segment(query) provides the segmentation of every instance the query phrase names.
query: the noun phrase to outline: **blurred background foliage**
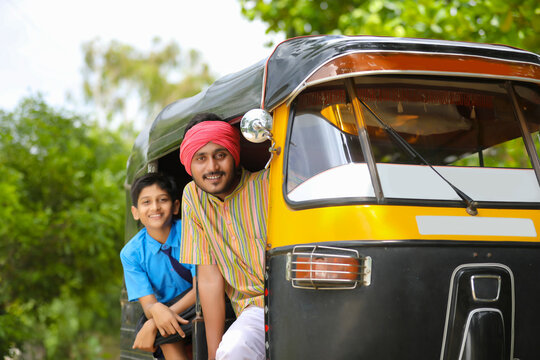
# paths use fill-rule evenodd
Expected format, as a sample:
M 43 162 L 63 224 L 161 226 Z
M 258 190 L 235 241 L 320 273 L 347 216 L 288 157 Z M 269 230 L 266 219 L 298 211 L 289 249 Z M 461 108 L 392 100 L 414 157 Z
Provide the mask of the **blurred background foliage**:
M 116 41 L 104 45 L 97 40 L 83 45 L 85 64 L 83 71 L 85 102 L 80 104 L 80 113 L 50 107 L 39 94 L 21 100 L 12 112 L 0 111 L 0 228 L 0 356 L 15 359 L 113 359 L 119 356 L 120 304 L 122 273 L 119 252 L 124 243 L 125 192 L 123 187 L 126 163 L 138 129 L 152 121 L 162 107 L 176 99 L 198 93 L 214 79 L 196 51 L 181 52 L 177 43 L 162 44 L 157 38 L 151 50 L 145 52 Z
M 168 104 L 181 98 L 193 96 L 205 86 L 212 83 L 215 79 L 207 64 L 202 62 L 201 54 L 194 50 L 184 52 L 176 42 L 170 42 L 165 44 L 158 38 L 154 38 L 150 51 L 142 51 L 131 46 L 117 41 L 113 41 L 105 44 L 98 40 L 94 40 L 83 44 L 84 64 L 82 72 L 84 96 L 87 103 L 95 109 L 100 117 L 112 122 L 126 126 L 133 124 L 134 120 L 144 123 L 153 120 L 160 110 Z
M 124 208 L 122 187 L 129 144 L 117 133 L 79 116 L 51 108 L 37 95 L 23 100 L 12 113 L 0 112 L 0 174 L 0 215 L 3 219 L 0 224 L 0 349 L 3 355 L 15 346 L 26 352 L 27 358 L 69 359 L 92 358 L 99 352 L 100 339 L 119 332 L 118 290 L 121 286 L 120 265 L 116 259 L 122 243 Z
M 296 36 L 318 34 L 371 35 L 428 38 L 505 44 L 526 49 L 537 53 L 540 52 L 540 3 L 536 0 L 324 0 L 240 0 L 242 12 L 248 19 L 259 19 L 268 24 L 266 32 L 285 33 L 288 38 Z
M 142 51 L 117 41 L 105 44 L 97 40 L 83 44 L 84 64 L 82 74 L 85 98 L 78 113 L 52 108 L 38 95 L 23 99 L 13 112 L 0 111 L 0 266 L 0 356 L 15 359 L 98 359 L 117 358 L 119 350 L 121 267 L 117 254 L 123 245 L 124 189 L 125 165 L 138 127 L 150 122 L 162 107 L 178 98 L 194 95 L 215 79 L 196 51 L 183 51 L 174 41 L 165 45 L 157 38 L 149 51 Z M 267 32 L 284 33 L 288 37 L 313 34 L 382 35 L 418 37 L 499 43 L 520 47 L 536 52 L 540 52 L 540 6 L 537 0 L 402 0 L 398 1 L 366 0 L 238 0 L 247 19 L 259 19 L 267 24 Z

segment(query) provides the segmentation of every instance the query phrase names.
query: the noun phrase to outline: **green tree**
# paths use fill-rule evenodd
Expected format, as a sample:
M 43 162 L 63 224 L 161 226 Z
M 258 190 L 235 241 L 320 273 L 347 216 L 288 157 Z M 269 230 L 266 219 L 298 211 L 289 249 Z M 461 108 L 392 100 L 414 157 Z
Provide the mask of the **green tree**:
M 186 52 L 181 51 L 179 45 L 174 42 L 164 44 L 157 37 L 153 42 L 151 50 L 147 52 L 136 49 L 129 45 L 115 41 L 105 44 L 96 40 L 83 44 L 84 60 L 83 74 L 85 98 L 87 102 L 96 106 L 102 116 L 110 122 L 119 119 L 123 124 L 134 122 L 135 112 L 141 115 L 143 124 L 150 122 L 164 106 L 180 98 L 192 96 L 199 92 L 206 86 L 214 81 L 214 77 L 211 73 L 207 64 L 202 62 L 200 54 L 194 50 Z
M 119 296 L 122 283 L 122 274 L 118 254 L 123 244 L 124 196 L 123 186 L 126 162 L 130 145 L 117 132 L 101 128 L 94 122 L 79 116 L 50 108 L 40 97 L 25 98 L 13 112 L 0 112 L 0 215 L 2 219 L 0 223 L 0 355 L 7 355 L 10 348 L 19 348 L 37 359 L 86 359 L 107 357 L 103 348 L 103 334 L 118 338 L 120 318 Z
M 260 19 L 268 24 L 267 32 L 284 32 L 287 37 L 314 34 L 375 35 L 428 38 L 505 44 L 522 48 L 535 52 L 540 52 L 540 2 L 535 0 L 350 0 L 240 0 L 242 12 L 248 19 Z

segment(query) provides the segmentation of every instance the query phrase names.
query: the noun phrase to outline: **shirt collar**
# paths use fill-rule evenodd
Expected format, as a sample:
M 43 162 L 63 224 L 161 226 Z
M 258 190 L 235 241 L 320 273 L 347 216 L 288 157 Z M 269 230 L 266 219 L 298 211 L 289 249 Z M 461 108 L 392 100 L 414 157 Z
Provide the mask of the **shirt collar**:
M 167 240 L 164 244 L 162 244 L 149 235 L 147 231 L 145 234 L 148 246 L 150 250 L 154 255 L 158 253 L 162 248 L 172 247 L 178 247 L 177 239 L 176 234 L 176 228 L 173 220 Z

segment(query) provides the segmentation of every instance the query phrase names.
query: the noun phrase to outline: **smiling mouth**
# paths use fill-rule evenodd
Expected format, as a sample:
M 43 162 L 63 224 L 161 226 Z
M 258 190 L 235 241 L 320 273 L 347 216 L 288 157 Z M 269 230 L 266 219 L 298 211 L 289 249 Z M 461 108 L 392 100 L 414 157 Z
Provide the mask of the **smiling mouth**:
M 225 174 L 221 172 L 219 173 L 211 173 L 203 176 L 205 180 L 215 181 L 220 179 L 220 178 Z

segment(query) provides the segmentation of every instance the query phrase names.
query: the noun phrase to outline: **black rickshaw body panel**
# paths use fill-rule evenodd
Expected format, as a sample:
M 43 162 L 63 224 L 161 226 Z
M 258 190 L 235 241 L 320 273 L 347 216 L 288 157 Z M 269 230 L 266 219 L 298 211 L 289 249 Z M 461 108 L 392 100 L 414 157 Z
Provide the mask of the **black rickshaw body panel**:
M 462 354 L 464 359 L 532 359 L 538 356 L 537 338 L 540 333 L 540 312 L 536 311 L 540 288 L 537 276 L 540 272 L 540 246 L 534 245 L 467 242 L 460 243 L 411 241 L 385 242 L 350 241 L 326 243 L 321 245 L 347 247 L 372 258 L 371 285 L 345 290 L 321 290 L 292 288 L 291 281 L 286 280 L 287 255 L 293 248 L 277 248 L 269 251 L 267 261 L 267 321 L 268 325 L 267 340 L 270 344 L 268 354 L 270 359 L 458 359 L 460 355 L 465 322 L 458 319 L 475 312 L 473 308 L 492 309 L 497 314 L 500 310 L 505 327 L 500 334 L 490 336 L 488 341 L 466 344 L 464 349 L 476 356 L 472 357 Z M 463 266 L 473 274 L 503 274 L 498 301 L 491 302 L 453 303 L 451 292 L 460 292 L 459 296 L 468 298 L 470 274 L 463 274 L 461 284 L 456 284 L 456 270 Z M 485 334 L 488 329 L 473 329 L 473 333 Z M 515 322 L 512 317 L 515 308 Z

